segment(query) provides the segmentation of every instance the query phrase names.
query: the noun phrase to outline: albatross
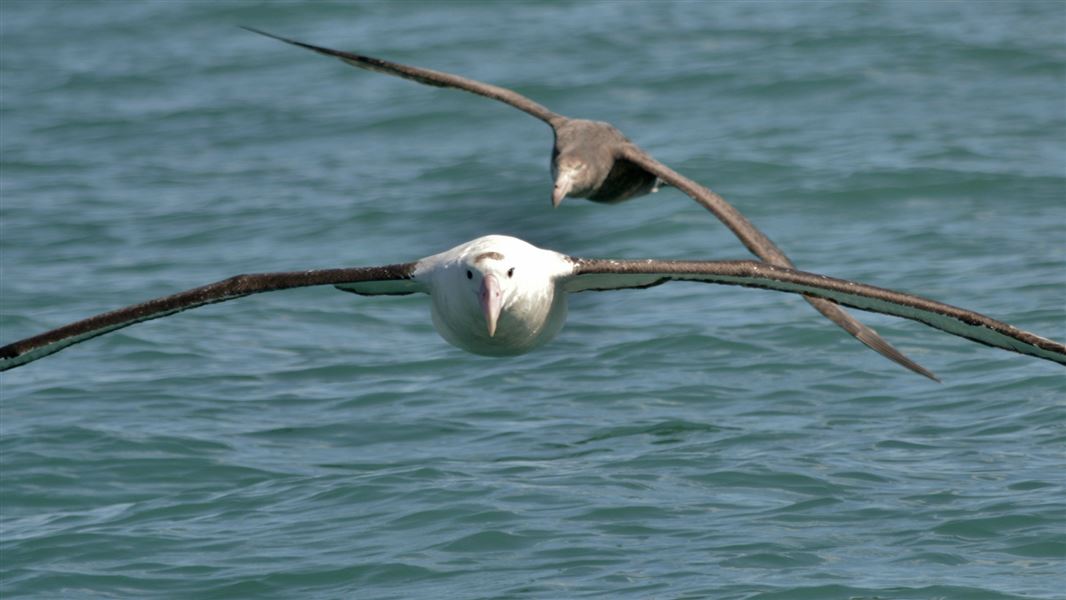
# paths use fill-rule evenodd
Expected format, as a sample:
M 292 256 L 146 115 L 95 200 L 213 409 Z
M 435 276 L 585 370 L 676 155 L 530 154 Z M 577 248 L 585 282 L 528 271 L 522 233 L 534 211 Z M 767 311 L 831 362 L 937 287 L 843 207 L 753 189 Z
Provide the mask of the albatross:
M 756 256 L 770 264 L 793 269 L 795 265 L 773 242 L 719 195 L 664 165 L 626 137 L 610 123 L 565 117 L 512 90 L 452 74 L 393 62 L 369 56 L 337 50 L 294 40 L 249 27 L 243 29 L 341 60 L 356 67 L 409 79 L 426 85 L 459 89 L 502 102 L 521 110 L 547 123 L 552 129 L 554 137 L 550 166 L 554 184 L 551 199 L 553 206 L 558 206 L 566 196 L 585 198 L 592 201 L 613 204 L 657 190 L 661 182 L 676 187 L 712 213 Z M 937 380 L 934 374 L 908 358 L 873 330 L 853 317 L 832 301 L 806 295 L 806 300 L 823 315 L 869 347 L 889 359 L 921 375 Z
M 0 371 L 15 368 L 91 338 L 142 322 L 202 306 L 264 292 L 329 284 L 344 291 L 367 296 L 424 293 L 431 297 L 431 316 L 438 333 L 452 345 L 475 354 L 500 357 L 524 354 L 553 340 L 567 318 L 568 293 L 651 287 L 675 280 L 752 287 L 822 298 L 855 308 L 910 319 L 983 344 L 1066 364 L 1066 346 L 977 313 L 909 294 L 754 261 L 626 260 L 573 257 L 537 247 L 517 238 L 491 234 L 417 261 L 379 266 L 245 274 L 101 314 L 0 347 Z

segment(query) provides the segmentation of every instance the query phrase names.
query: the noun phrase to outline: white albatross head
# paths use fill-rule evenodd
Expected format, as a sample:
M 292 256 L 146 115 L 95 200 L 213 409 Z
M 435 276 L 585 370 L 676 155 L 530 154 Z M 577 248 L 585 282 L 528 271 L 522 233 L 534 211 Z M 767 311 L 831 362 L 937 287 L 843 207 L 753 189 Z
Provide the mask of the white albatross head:
M 431 289 L 433 322 L 440 335 L 451 344 L 475 354 L 490 356 L 511 356 L 526 353 L 552 340 L 565 323 L 567 309 L 565 292 L 556 285 L 557 278 L 572 273 L 573 266 L 568 258 L 553 251 L 541 249 L 519 239 L 507 236 L 491 235 L 476 239 L 421 261 L 415 278 L 425 277 Z

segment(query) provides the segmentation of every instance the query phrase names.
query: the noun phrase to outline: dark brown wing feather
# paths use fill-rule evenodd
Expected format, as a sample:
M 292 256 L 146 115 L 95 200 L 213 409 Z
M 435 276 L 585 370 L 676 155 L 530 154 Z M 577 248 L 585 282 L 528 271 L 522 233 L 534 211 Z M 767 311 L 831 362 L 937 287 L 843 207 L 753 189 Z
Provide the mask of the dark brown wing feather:
M 622 158 L 640 166 L 659 177 L 662 181 L 683 191 L 712 213 L 735 234 L 738 239 L 755 255 L 770 264 L 790 268 L 794 266 L 790 259 L 767 237 L 722 197 L 705 187 L 679 174 L 655 159 L 634 144 L 628 144 L 622 148 Z M 933 373 L 911 360 L 885 340 L 871 328 L 861 323 L 832 301 L 811 297 L 805 299 L 819 312 L 870 348 L 891 360 L 917 373 L 939 382 Z
M 0 347 L 0 371 L 20 366 L 59 351 L 69 346 L 124 327 L 209 304 L 221 302 L 259 293 L 293 288 L 324 285 L 339 285 L 369 282 L 377 283 L 396 282 L 394 289 L 372 292 L 394 294 L 419 292 L 411 280 L 416 262 L 377 267 L 349 268 L 237 275 L 221 281 L 94 316 Z
M 1017 328 L 979 313 L 902 292 L 753 261 L 680 261 L 658 260 L 617 260 L 572 258 L 574 273 L 563 280 L 564 289 L 571 292 L 651 287 L 668 281 L 692 281 L 761 288 L 822 298 L 858 309 L 914 320 L 949 333 L 986 345 L 1036 357 L 1066 365 L 1066 345 Z
M 283 37 L 249 27 L 242 27 L 243 29 L 322 54 L 337 58 L 356 67 L 409 79 L 426 85 L 455 88 L 503 102 L 521 110 L 552 125 L 566 118 L 512 90 L 459 76 L 443 72 L 405 65 L 376 58 L 310 44 Z

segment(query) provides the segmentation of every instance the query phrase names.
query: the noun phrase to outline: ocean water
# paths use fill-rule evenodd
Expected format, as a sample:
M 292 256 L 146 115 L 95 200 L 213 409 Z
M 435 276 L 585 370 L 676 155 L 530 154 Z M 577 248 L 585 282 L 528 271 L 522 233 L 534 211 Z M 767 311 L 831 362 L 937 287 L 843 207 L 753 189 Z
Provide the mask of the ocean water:
M 463 354 L 435 335 L 424 297 L 362 298 L 322 288 L 280 292 L 217 305 L 121 330 L 0 376 L 0 595 L 4 598 L 778 598 L 982 599 L 1061 598 L 1066 585 L 1066 377 L 1058 365 L 977 345 L 914 323 L 863 313 L 857 315 L 944 380 L 930 383 L 863 348 L 793 296 L 737 288 L 678 284 L 572 297 L 569 323 L 555 342 L 522 358 L 489 359 Z M 379 264 L 417 259 L 487 233 L 507 233 L 575 256 L 745 259 L 745 250 L 713 217 L 674 189 L 611 207 L 574 199 L 550 210 L 549 128 L 533 118 L 485 99 L 368 72 L 237 29 L 245 24 L 312 42 L 454 72 L 514 88 L 563 114 L 611 121 L 661 160 L 722 194 L 780 245 L 801 268 L 912 292 L 970 308 L 1049 337 L 1066 340 L 1066 5 L 1060 2 L 510 3 L 67 2 L 0 1 L 0 343 L 9 342 L 92 314 L 245 272 Z

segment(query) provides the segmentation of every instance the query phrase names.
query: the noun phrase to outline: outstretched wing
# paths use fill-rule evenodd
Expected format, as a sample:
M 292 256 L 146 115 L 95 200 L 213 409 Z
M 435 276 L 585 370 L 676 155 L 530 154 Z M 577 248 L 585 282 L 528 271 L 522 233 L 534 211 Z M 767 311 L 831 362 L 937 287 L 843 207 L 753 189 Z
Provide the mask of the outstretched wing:
M 621 151 L 621 158 L 639 166 L 658 177 L 662 181 L 683 191 L 712 213 L 735 234 L 738 239 L 755 255 L 770 264 L 790 268 L 794 266 L 792 262 L 775 244 L 723 198 L 709 189 L 679 174 L 654 158 L 634 144 L 627 144 Z M 819 312 L 867 346 L 891 360 L 915 372 L 934 380 L 940 381 L 934 374 L 908 358 L 872 329 L 862 323 L 831 301 L 814 297 L 806 296 L 806 300 Z
M 345 290 L 367 295 L 390 294 L 408 294 L 426 290 L 422 284 L 412 278 L 417 263 L 405 263 L 378 267 L 332 269 L 238 275 L 221 281 L 94 316 L 0 347 L 0 371 L 17 367 L 54 353 L 74 344 L 141 322 L 171 315 L 185 310 L 259 293 L 293 288 L 324 285 L 333 285 Z
M 409 79 L 420 83 L 437 87 L 448 87 L 462 90 L 503 102 L 521 110 L 552 125 L 566 119 L 524 96 L 509 89 L 443 72 L 400 64 L 368 56 L 331 49 L 294 40 L 242 25 L 243 29 L 316 52 L 325 55 L 334 57 L 356 67 Z
M 822 298 L 858 309 L 910 319 L 979 343 L 1048 360 L 1066 365 L 1066 346 L 978 313 L 909 294 L 850 281 L 823 276 L 753 261 L 676 261 L 654 260 L 615 260 L 571 258 L 575 266 L 573 273 L 562 280 L 564 289 L 571 292 L 649 287 L 670 281 L 691 281 L 761 288 Z
M 634 144 L 630 143 L 621 148 L 621 155 L 617 158 L 626 160 L 657 176 L 662 181 L 684 192 L 715 215 L 724 225 L 730 229 L 752 254 L 771 264 L 786 267 L 793 267 L 789 258 L 767 237 L 722 197 L 705 187 L 671 169 Z

